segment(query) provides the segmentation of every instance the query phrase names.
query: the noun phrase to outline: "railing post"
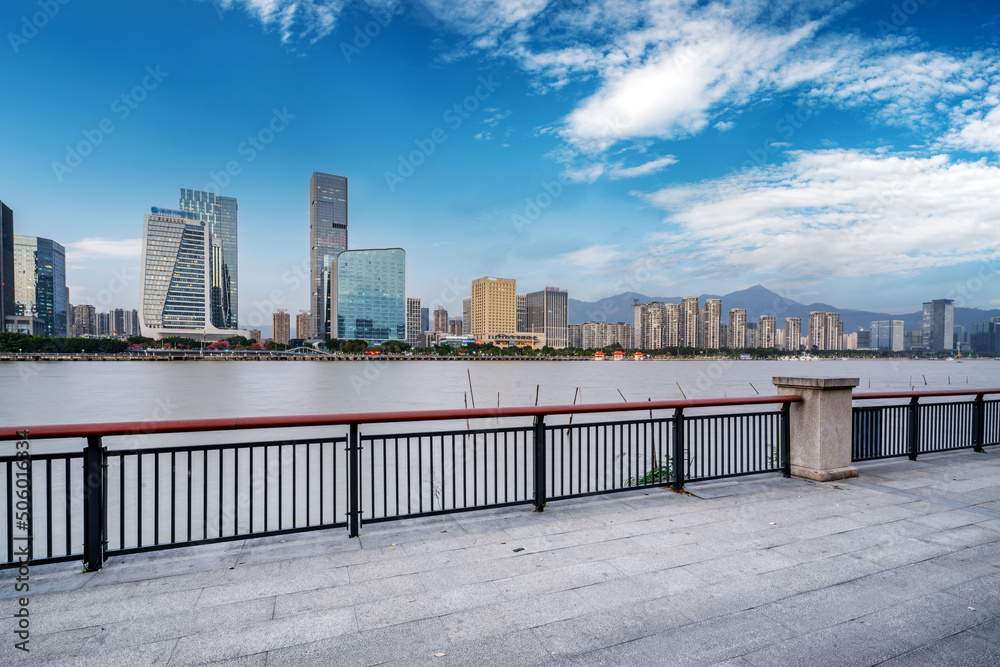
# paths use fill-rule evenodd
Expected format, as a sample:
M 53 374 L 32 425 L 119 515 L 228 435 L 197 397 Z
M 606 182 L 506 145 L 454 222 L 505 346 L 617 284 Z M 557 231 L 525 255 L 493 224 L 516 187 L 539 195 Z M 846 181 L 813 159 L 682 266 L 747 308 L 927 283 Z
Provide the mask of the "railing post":
M 349 428 L 348 455 L 348 524 L 349 538 L 358 537 L 361 523 L 361 506 L 360 499 L 361 495 L 360 482 L 360 450 L 358 424 L 351 424 Z
M 675 491 L 682 491 L 684 484 L 684 425 L 683 408 L 675 408 L 673 428 L 673 478 L 672 483 Z
M 973 437 L 974 451 L 979 452 L 984 452 L 983 447 L 985 440 L 985 407 L 984 394 L 977 394 L 973 408 Z
M 918 405 L 919 397 L 915 396 L 911 398 L 908 408 L 908 454 L 910 460 L 917 460 L 919 445 L 919 407 Z
M 546 457 L 544 415 L 535 415 L 533 441 L 534 447 L 534 511 L 539 512 L 543 511 L 547 501 L 546 486 L 547 462 Z
M 101 436 L 88 436 L 87 441 L 88 445 L 84 453 L 84 563 L 87 570 L 92 571 L 100 570 L 104 560 L 106 513 L 105 476 L 105 451 L 102 446 Z
M 780 453 L 782 464 L 782 473 L 785 478 L 790 478 L 791 474 L 790 439 L 790 403 L 784 403 L 781 408 L 780 417 Z

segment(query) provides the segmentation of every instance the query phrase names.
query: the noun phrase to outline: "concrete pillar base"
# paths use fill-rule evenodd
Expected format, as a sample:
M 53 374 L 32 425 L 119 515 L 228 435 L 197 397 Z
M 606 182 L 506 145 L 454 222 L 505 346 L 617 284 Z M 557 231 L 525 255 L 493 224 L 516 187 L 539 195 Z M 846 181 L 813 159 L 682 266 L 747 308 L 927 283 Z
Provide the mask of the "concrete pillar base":
M 792 475 L 818 481 L 828 481 L 858 476 L 857 470 L 852 464 L 852 391 L 859 383 L 859 378 L 808 378 L 774 377 L 772 381 L 779 395 L 796 395 L 802 398 L 801 402 L 792 404 L 790 408 L 790 466 Z
M 833 469 L 820 470 L 816 469 L 803 467 L 791 464 L 791 474 L 797 477 L 824 482 L 839 480 L 858 476 L 858 470 L 854 466 L 850 466 Z

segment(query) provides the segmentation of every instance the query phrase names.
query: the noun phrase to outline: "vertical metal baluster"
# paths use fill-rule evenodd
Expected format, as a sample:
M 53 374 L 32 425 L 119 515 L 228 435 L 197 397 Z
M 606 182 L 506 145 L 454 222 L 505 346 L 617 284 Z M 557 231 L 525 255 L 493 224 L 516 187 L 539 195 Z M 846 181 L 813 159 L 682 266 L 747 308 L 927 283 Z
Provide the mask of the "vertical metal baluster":
M 176 487 L 176 452 L 172 450 L 170 454 L 171 466 L 171 472 L 170 477 L 171 481 L 170 488 L 170 540 L 171 544 L 176 543 L 176 495 L 175 491 Z
M 545 427 L 543 415 L 536 415 L 534 419 L 534 435 L 533 439 L 534 459 L 534 511 L 539 512 L 543 511 L 546 504 L 546 467 Z
M 143 455 L 141 452 L 136 455 L 137 463 L 137 477 L 136 481 L 137 491 L 137 518 L 136 522 L 137 536 L 137 547 L 143 546 L 142 522 L 143 518 L 142 510 L 143 490 L 143 482 L 142 467 Z
M 52 497 L 52 459 L 45 459 L 46 497 L 46 549 L 47 557 L 53 556 L 52 539 L 53 528 L 52 526 L 53 520 Z

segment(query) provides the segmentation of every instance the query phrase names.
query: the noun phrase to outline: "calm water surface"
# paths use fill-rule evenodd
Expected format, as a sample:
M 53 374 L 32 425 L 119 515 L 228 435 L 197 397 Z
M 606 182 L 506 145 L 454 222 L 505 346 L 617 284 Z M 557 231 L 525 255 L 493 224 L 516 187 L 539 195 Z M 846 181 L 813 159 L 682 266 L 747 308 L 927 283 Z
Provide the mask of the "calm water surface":
M 579 387 L 578 403 L 621 402 L 620 392 L 629 400 L 666 399 L 691 398 L 750 396 L 775 393 L 772 376 L 857 377 L 861 383 L 857 391 L 869 391 L 1000 386 L 1000 361 L 882 361 L 878 360 L 756 361 L 647 361 L 503 362 L 388 362 L 384 361 L 350 362 L 0 362 L 0 424 L 15 425 L 306 414 L 465 407 L 467 397 L 479 407 L 527 405 L 534 402 L 537 384 L 540 405 L 570 404 Z M 472 398 L 469 394 L 469 371 L 472 379 Z

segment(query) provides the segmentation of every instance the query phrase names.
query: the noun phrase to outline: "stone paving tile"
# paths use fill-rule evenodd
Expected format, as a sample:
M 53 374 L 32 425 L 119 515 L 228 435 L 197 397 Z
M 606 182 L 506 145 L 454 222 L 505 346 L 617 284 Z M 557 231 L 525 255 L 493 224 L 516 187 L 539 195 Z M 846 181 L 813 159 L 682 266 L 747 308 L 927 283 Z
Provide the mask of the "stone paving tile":
M 662 656 L 662 664 L 685 665 L 709 665 L 740 656 L 765 646 L 770 646 L 792 636 L 793 632 L 754 610 L 747 610 L 684 626 L 673 631 L 650 636 L 637 641 L 644 651 L 652 656 Z
M 49 661 L 70 658 L 78 654 L 89 638 L 101 630 L 97 625 L 59 632 L 44 634 L 32 632 L 27 645 L 29 651 L 25 652 L 14 647 L 14 643 L 21 640 L 13 638 L 13 634 L 8 635 L 0 645 L 0 664 L 9 665 L 30 665 L 45 664 Z M 5 614 L 5 621 L 10 617 Z
M 273 615 L 277 618 L 291 615 L 316 612 L 348 607 L 388 599 L 414 595 L 425 592 L 429 589 L 420 576 L 410 574 L 371 580 L 359 583 L 327 587 L 278 595 L 275 599 Z
M 311 665 L 356 667 L 360 665 L 379 665 L 394 660 L 403 660 L 417 656 L 432 655 L 444 651 L 451 641 L 439 618 L 432 618 L 339 636 L 334 638 L 275 649 L 268 652 L 267 665 Z
M 267 598 L 222 605 L 211 609 L 186 611 L 178 614 L 160 614 L 152 617 L 114 622 L 97 619 L 99 627 L 88 639 L 83 648 L 83 652 L 137 644 L 150 644 L 191 635 L 229 631 L 246 625 L 268 621 L 273 617 L 275 598 Z
M 188 635 L 177 640 L 169 664 L 174 665 L 198 664 L 234 658 L 356 632 L 358 627 L 354 609 L 336 609 L 305 616 L 292 616 L 279 619 L 255 623 L 248 623 L 239 628 Z
M 991 667 L 1000 664 L 1000 646 L 970 632 L 962 632 L 937 641 L 932 644 L 915 649 L 882 663 L 883 667 L 923 667 L 929 665 L 946 665 L 950 667 Z
M 8 660 L 10 646 L 0 646 L 0 664 L 183 664 L 217 662 L 234 665 L 332 664 L 723 665 L 871 664 L 885 659 L 897 664 L 976 664 L 995 659 L 992 646 L 1000 643 L 1000 520 L 953 505 L 1000 500 L 1000 462 L 962 452 L 904 460 L 859 464 L 861 478 L 825 484 L 772 476 L 714 484 L 691 484 L 692 496 L 659 488 L 554 502 L 540 515 L 526 506 L 363 526 L 362 538 L 349 540 L 341 529 L 117 557 L 102 572 L 80 574 L 78 563 L 33 567 L 33 654 L 29 662 Z M 0 594 L 0 616 L 12 613 L 14 601 Z
M 491 582 L 463 586 L 423 592 L 358 605 L 356 608 L 359 628 L 365 630 L 437 616 L 444 616 L 458 611 L 500 602 L 504 598 Z
M 582 614 L 536 627 L 534 632 L 554 657 L 566 657 L 610 647 L 655 634 L 665 632 L 690 624 L 692 620 L 665 599 L 661 598 L 641 602 L 623 609 Z

